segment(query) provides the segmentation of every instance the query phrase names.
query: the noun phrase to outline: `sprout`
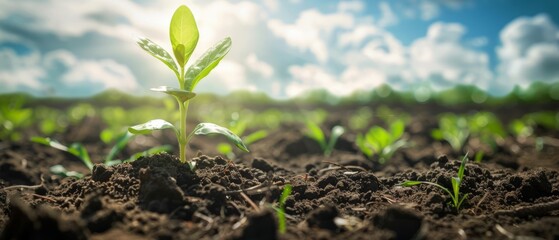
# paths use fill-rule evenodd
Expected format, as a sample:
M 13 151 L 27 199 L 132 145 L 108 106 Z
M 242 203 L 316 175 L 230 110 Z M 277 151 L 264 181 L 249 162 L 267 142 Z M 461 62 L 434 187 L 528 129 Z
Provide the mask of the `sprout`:
M 233 143 L 240 149 L 248 152 L 247 148 L 239 137 L 227 129 L 212 123 L 199 123 L 190 134 L 187 134 L 186 121 L 190 100 L 196 96 L 194 90 L 198 83 L 214 69 L 230 50 L 232 44 L 231 40 L 228 36 L 209 49 L 195 62 L 185 71 L 185 66 L 197 45 L 199 34 L 195 19 L 190 10 L 187 6 L 181 5 L 175 12 L 172 17 L 170 25 L 170 39 L 176 62 L 167 51 L 149 39 L 145 38 L 140 38 L 137 42 L 141 48 L 170 68 L 176 76 L 179 83 L 179 88 L 175 88 L 164 86 L 150 89 L 153 91 L 165 93 L 175 98 L 179 105 L 180 117 L 180 123 L 177 129 L 173 124 L 161 119 L 151 120 L 145 123 L 130 127 L 129 132 L 136 134 L 148 134 L 155 130 L 172 129 L 175 133 L 178 141 L 180 153 L 180 161 L 186 164 L 186 146 L 193 135 L 200 135 L 219 134 L 224 136 Z
M 359 134 L 356 139 L 356 144 L 363 154 L 370 158 L 377 155 L 379 163 L 383 164 L 390 160 L 394 153 L 400 148 L 406 145 L 407 142 L 401 138 L 404 132 L 405 127 L 403 121 L 397 120 L 390 125 L 388 130 L 378 126 L 375 126 L 369 129 L 365 135 Z
M 451 178 L 452 188 L 452 192 L 447 188 L 437 183 L 430 182 L 426 181 L 406 181 L 400 184 L 402 186 L 408 187 L 417 185 L 422 184 L 427 184 L 435 186 L 443 190 L 450 196 L 452 200 L 452 204 L 455 208 L 457 212 L 458 212 L 464 200 L 467 198 L 468 194 L 460 194 L 460 187 L 463 180 L 464 173 L 466 164 L 468 160 L 467 153 L 463 158 L 460 166 L 457 173 L 457 176 Z
M 337 125 L 332 128 L 329 140 L 327 141 L 324 133 L 318 125 L 311 121 L 306 121 L 307 129 L 306 135 L 310 138 L 316 141 L 320 146 L 325 156 L 329 156 L 332 152 L 338 139 L 345 131 L 342 126 Z

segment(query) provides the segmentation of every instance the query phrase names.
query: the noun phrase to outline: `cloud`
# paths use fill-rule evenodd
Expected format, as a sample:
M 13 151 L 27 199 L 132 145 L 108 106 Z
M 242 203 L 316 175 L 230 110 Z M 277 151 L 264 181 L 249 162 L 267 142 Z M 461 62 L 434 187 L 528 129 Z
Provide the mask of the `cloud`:
M 452 9 L 457 10 L 462 8 L 465 6 L 471 5 L 473 1 L 469 0 L 408 0 L 402 2 L 399 4 L 400 8 L 399 10 L 403 12 L 404 16 L 411 18 L 419 18 L 425 21 L 432 20 L 439 16 L 442 8 Z
M 79 60 L 71 53 L 65 50 L 57 50 L 49 52 L 43 56 L 37 51 L 33 51 L 27 54 L 20 55 L 11 49 L 1 49 L 0 54 L 0 80 L 6 87 L 3 91 L 29 91 L 36 94 L 40 94 L 51 89 L 57 90 L 63 96 L 90 95 L 107 88 L 114 88 L 126 91 L 132 91 L 137 89 L 138 85 L 136 80 L 129 68 L 110 59 L 96 60 Z
M 3 87 L 3 91 L 14 91 L 26 89 L 31 90 L 40 90 L 43 84 L 38 80 L 46 74 L 44 70 L 38 66 L 40 59 L 39 54 L 35 53 L 21 56 L 17 54 L 15 50 L 8 48 L 0 49 L 0 81 Z
M 338 4 L 338 10 L 341 12 L 360 12 L 364 10 L 365 6 L 365 5 L 362 1 L 356 0 L 352 0 L 354 1 L 340 1 Z
M 557 27 L 546 14 L 541 14 L 533 17 L 521 17 L 514 20 L 505 27 L 500 34 L 500 38 L 502 45 L 496 48 L 498 57 L 500 61 L 498 68 L 499 79 L 500 85 L 508 90 L 512 88 L 511 83 L 515 83 L 525 87 L 533 81 L 545 81 L 547 82 L 559 80 L 559 71 L 557 67 L 559 64 L 559 31 Z
M 351 28 L 354 24 L 354 18 L 352 14 L 342 12 L 338 12 L 329 14 L 325 14 L 315 9 L 310 9 L 302 12 L 297 20 L 292 24 L 287 24 L 275 19 L 268 21 L 268 26 L 272 33 L 286 41 L 290 45 L 302 51 L 310 51 L 316 58 L 320 62 L 325 62 L 329 59 L 328 42 L 325 40 L 330 38 L 332 33 L 336 29 L 346 29 Z
M 251 53 L 247 58 L 246 60 L 246 64 L 250 70 L 266 78 L 270 78 L 274 75 L 274 71 L 273 67 L 269 64 L 259 59 L 258 58 L 255 53 Z
M 416 40 L 410 47 L 410 61 L 417 78 L 435 82 L 432 86 L 440 89 L 450 87 L 459 84 L 472 84 L 487 90 L 493 77 L 492 72 L 489 67 L 489 59 L 486 53 L 466 47 L 461 41 L 465 32 L 465 28 L 461 25 L 456 23 L 447 23 L 437 22 L 430 26 L 426 37 Z
M 380 13 L 381 11 L 381 16 L 377 23 L 380 27 L 384 27 L 391 26 L 397 24 L 399 20 L 395 13 L 393 12 L 391 7 L 390 6 L 387 2 L 381 2 L 379 5 Z
M 241 64 L 234 61 L 226 60 L 222 60 L 218 66 L 213 70 L 211 75 L 211 79 L 205 79 L 200 82 L 200 88 L 211 88 L 218 89 L 222 92 L 228 92 L 236 90 L 243 90 L 256 91 L 256 87 L 248 82 L 247 73 L 245 67 Z

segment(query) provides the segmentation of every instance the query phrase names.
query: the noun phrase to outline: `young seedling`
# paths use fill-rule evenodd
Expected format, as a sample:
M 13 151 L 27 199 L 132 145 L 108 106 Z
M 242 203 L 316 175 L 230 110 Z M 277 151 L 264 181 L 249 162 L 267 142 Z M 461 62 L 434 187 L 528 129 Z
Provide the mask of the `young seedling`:
M 454 206 L 457 212 L 458 212 L 463 202 L 467 198 L 468 194 L 460 194 L 460 187 L 463 180 L 464 173 L 466 164 L 468 160 L 468 153 L 463 158 L 460 166 L 457 173 L 457 176 L 451 178 L 452 192 L 447 188 L 437 183 L 430 182 L 426 181 L 406 181 L 400 184 L 400 185 L 405 187 L 409 187 L 421 184 L 426 184 L 438 187 L 447 193 L 451 197 L 452 201 L 452 206 Z
M 288 184 L 286 185 L 285 185 L 279 200 L 279 206 L 276 210 L 278 218 L 278 229 L 280 234 L 284 234 L 286 231 L 286 225 L 285 208 L 285 204 L 286 200 L 289 196 L 290 195 L 292 190 L 292 186 Z
M 120 136 L 104 160 L 103 164 L 107 166 L 113 166 L 121 163 L 132 162 L 143 156 L 150 154 L 165 152 L 170 150 L 170 146 L 166 145 L 151 148 L 143 152 L 137 153 L 133 155 L 129 158 L 124 160 L 115 159 L 116 155 L 124 149 L 124 148 L 131 139 L 133 135 L 126 133 Z M 86 148 L 81 143 L 73 143 L 69 146 L 66 146 L 55 140 L 49 138 L 39 137 L 34 137 L 30 140 L 37 143 L 52 147 L 59 150 L 70 153 L 80 159 L 85 166 L 91 171 L 93 170 L 93 163 Z M 49 170 L 54 174 L 65 177 L 71 177 L 82 178 L 84 174 L 67 170 L 63 165 L 54 165 Z
M 338 139 L 346 130 L 341 126 L 337 125 L 332 128 L 329 140 L 327 141 L 324 133 L 320 127 L 315 123 L 311 121 L 306 121 L 307 129 L 306 136 L 316 141 L 320 146 L 325 156 L 329 156 L 332 152 Z
M 452 114 L 446 114 L 441 116 L 439 120 L 439 128 L 432 131 L 431 136 L 436 140 L 446 140 L 456 152 L 461 151 L 466 141 L 470 134 L 470 131 L 468 126 L 468 122 L 466 118 Z
M 498 145 L 503 142 L 507 135 L 505 130 L 501 122 L 493 113 L 489 112 L 478 112 L 468 117 L 468 127 L 472 136 L 480 139 L 480 141 L 484 143 L 491 148 L 492 151 L 496 151 Z
M 401 138 L 404 132 L 405 127 L 403 121 L 398 120 L 389 125 L 389 131 L 379 126 L 373 126 L 365 135 L 359 134 L 356 139 L 356 144 L 363 154 L 370 158 L 377 155 L 379 163 L 383 164 L 390 160 L 395 152 L 400 148 L 406 145 L 407 142 Z
M 227 37 L 209 49 L 193 64 L 185 71 L 185 66 L 194 50 L 197 44 L 199 36 L 198 28 L 191 10 L 187 6 L 181 5 L 173 14 L 170 25 L 170 39 L 176 62 L 168 52 L 158 45 L 147 38 L 140 38 L 137 42 L 140 47 L 156 58 L 161 61 L 174 72 L 179 83 L 179 89 L 165 86 L 150 89 L 153 91 L 165 93 L 174 97 L 178 103 L 180 114 L 180 124 L 178 128 L 172 124 L 164 120 L 160 119 L 151 120 L 143 124 L 137 125 L 129 128 L 129 132 L 136 134 L 148 134 L 155 130 L 172 129 L 175 133 L 178 141 L 181 163 L 187 163 L 186 154 L 186 146 L 193 135 L 202 135 L 219 134 L 224 136 L 233 143 L 240 149 L 248 152 L 247 148 L 240 138 L 229 130 L 225 128 L 212 123 L 199 123 L 190 134 L 187 134 L 186 121 L 189 101 L 196 96 L 194 89 L 202 78 L 206 77 L 219 63 L 229 51 L 231 47 L 231 39 Z
M 0 139 L 9 139 L 13 141 L 19 141 L 22 137 L 21 130 L 28 126 L 32 124 L 31 119 L 33 113 L 32 109 L 28 108 L 24 108 L 25 100 L 23 96 L 18 96 L 14 97 L 10 97 L 6 102 L 9 104 L 0 104 Z

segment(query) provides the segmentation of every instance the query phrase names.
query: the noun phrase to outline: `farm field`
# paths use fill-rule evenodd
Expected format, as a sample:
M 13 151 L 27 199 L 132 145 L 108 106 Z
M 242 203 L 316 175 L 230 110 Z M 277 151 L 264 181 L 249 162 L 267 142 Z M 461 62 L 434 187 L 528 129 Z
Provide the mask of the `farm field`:
M 171 120 L 179 117 L 157 104 L 132 104 L 137 98 L 110 93 L 98 98 L 76 100 L 38 99 L 17 95 L 5 95 L 3 101 L 19 105 L 3 111 L 3 126 L 14 126 L 9 131 L 4 127 L 0 144 L 1 227 L 2 239 L 30 239 L 41 237 L 56 239 L 191 239 L 433 239 L 450 238 L 454 239 L 531 237 L 535 239 L 553 239 L 559 237 L 559 163 L 556 157 L 559 151 L 559 117 L 555 102 L 482 104 L 466 103 L 448 106 L 437 101 L 409 103 L 386 99 L 382 102 L 324 104 L 310 98 L 298 102 L 254 101 L 257 95 L 237 103 L 220 101 L 223 97 L 201 96 L 187 126 L 210 119 L 221 119 L 220 125 L 226 126 L 244 140 L 250 152 L 235 150 L 221 137 L 193 138 L 188 147 L 188 158 L 195 163 L 194 170 L 177 159 L 178 149 L 172 131 L 157 131 L 152 134 L 132 136 L 111 159 L 127 159 L 122 162 L 106 162 L 114 145 L 137 119 L 150 119 L 156 116 Z M 82 143 L 94 165 L 90 171 L 79 154 L 66 152 L 40 143 L 35 137 L 47 137 L 73 149 L 80 149 L 71 143 Z M 456 177 L 464 156 L 468 158 L 459 187 L 458 199 L 465 198 L 458 207 L 453 202 L 452 178 Z M 158 146 L 168 146 L 153 150 L 169 152 L 131 159 L 133 155 Z M 404 181 L 428 181 L 449 189 L 449 193 L 436 186 L 425 184 L 403 187 Z M 331 135 L 339 135 L 338 139 L 329 145 Z M 292 191 L 280 200 L 287 187 Z M 50 120 L 56 122 L 54 129 L 48 127 Z M 280 209 L 284 209 L 284 220 L 280 220 Z M 325 144 L 320 144 L 320 135 L 324 135 Z M 63 165 L 63 171 L 52 168 Z M 117 103 L 128 106 L 115 107 Z
M 345 239 L 531 239 L 559 239 L 559 41 L 559 1 L 440 1 L 430 0 L 366 1 L 267 0 L 251 1 L 187 1 L 143 0 L 66 2 L 50 1 L 0 2 L 0 240 L 25 239 L 227 239 L 236 240 Z

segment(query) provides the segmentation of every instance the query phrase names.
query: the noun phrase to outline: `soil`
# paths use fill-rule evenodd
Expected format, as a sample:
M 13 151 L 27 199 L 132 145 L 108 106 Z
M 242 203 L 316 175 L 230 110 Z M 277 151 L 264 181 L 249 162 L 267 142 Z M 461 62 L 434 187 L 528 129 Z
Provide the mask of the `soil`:
M 559 239 L 559 145 L 545 144 L 542 150 L 536 151 L 533 138 L 520 141 L 509 136 L 494 152 L 488 152 L 480 163 L 467 163 L 461 191 L 469 195 L 458 212 L 450 203 L 450 196 L 434 186 L 426 185 L 402 188 L 399 184 L 406 180 L 433 181 L 449 188 L 458 168 L 463 152 L 453 152 L 448 144 L 431 140 L 428 130 L 436 126 L 435 114 L 427 113 L 414 114 L 406 136 L 413 145 L 400 151 L 383 166 L 359 153 L 353 142 L 355 135 L 350 132 L 342 136 L 331 156 L 322 155 L 319 146 L 300 131 L 301 126 L 283 126 L 264 139 L 251 145 L 251 153 L 239 154 L 235 160 L 224 159 L 215 151 L 212 139 L 195 140 L 191 145 L 191 160 L 197 164 L 194 172 L 186 164 L 181 164 L 175 155 L 159 154 L 112 167 L 96 164 L 91 174 L 82 179 L 64 178 L 50 174 L 48 167 L 60 163 L 68 169 L 86 173 L 87 169 L 72 155 L 50 148 L 26 142 L 0 142 L 0 239 L 499 239 Z M 92 119 L 87 119 L 82 125 L 71 128 L 62 141 L 82 141 L 94 159 L 99 162 L 110 148 L 96 142 L 97 128 Z M 277 202 L 286 183 L 292 185 L 292 192 L 285 202 L 287 232 L 278 233 Z M 125 156 L 140 149 L 147 140 L 141 137 L 121 155 Z M 152 140 L 154 144 L 173 144 L 171 136 L 162 135 Z M 326 128 L 343 121 L 341 112 L 329 117 Z M 474 152 L 482 147 L 476 138 L 469 140 L 466 150 Z M 559 136 L 558 132 L 541 130 L 538 134 L 552 140 Z

